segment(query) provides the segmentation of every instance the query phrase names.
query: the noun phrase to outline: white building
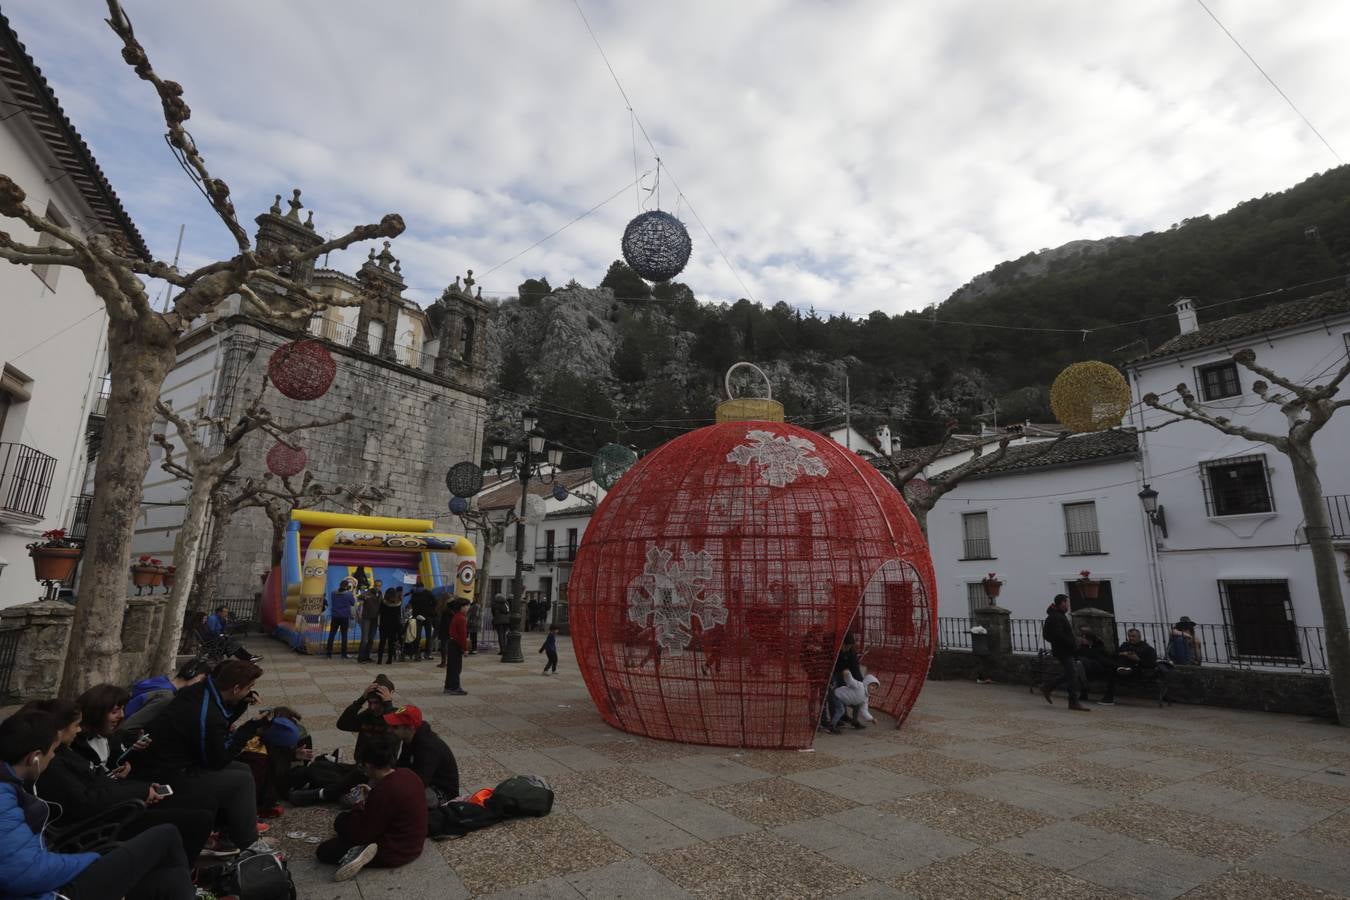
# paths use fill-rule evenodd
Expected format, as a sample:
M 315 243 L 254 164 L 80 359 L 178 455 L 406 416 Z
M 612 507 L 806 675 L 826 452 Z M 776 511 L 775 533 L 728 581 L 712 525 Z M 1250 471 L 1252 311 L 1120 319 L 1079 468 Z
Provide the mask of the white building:
M 1138 496 L 1139 454 L 1135 435 L 1112 430 L 1100 434 L 1073 436 L 1057 444 L 1033 444 L 1011 448 L 1002 461 L 964 480 L 942 498 L 927 517 L 928 535 L 938 577 L 939 616 L 965 618 L 973 608 L 989 604 L 981 583 L 992 572 L 1003 582 L 998 604 L 1011 610 L 1015 619 L 1040 619 L 1054 594 L 1068 593 L 1075 608 L 1088 605 L 1114 612 L 1121 621 L 1158 621 L 1162 615 L 1149 565 L 1147 522 Z M 1077 583 L 1084 569 L 1098 585 L 1098 597 L 1090 603 L 1083 598 Z
M 1270 446 L 1225 435 L 1201 423 L 1181 422 L 1140 435 L 1142 480 L 1158 492 L 1166 530 L 1153 526 L 1164 606 L 1171 616 L 1230 626 L 1234 655 L 1289 658 L 1310 649 L 1298 645 L 1314 638 L 1292 626 L 1321 626 L 1322 620 L 1311 557 L 1302 539 L 1303 518 L 1288 459 Z M 1285 434 L 1288 424 L 1277 406 L 1262 402 L 1251 390 L 1257 376 L 1231 360 L 1234 353 L 1247 347 L 1255 351 L 1257 363 L 1298 384 L 1324 383 L 1346 360 L 1350 341 L 1350 297 L 1342 290 L 1207 323 L 1199 322 L 1191 300 L 1178 301 L 1179 335 L 1128 367 L 1136 400 L 1153 392 L 1165 402 L 1177 403 L 1176 385 L 1185 383 L 1209 412 L 1266 433 Z M 1343 410 L 1313 439 L 1323 486 L 1339 540 L 1350 539 L 1350 416 Z M 1167 414 L 1138 405 L 1133 425 L 1152 426 L 1167 420 Z
M 578 548 L 595 507 L 607 493 L 594 481 L 590 468 L 560 471 L 553 482 L 566 488 L 568 495 L 564 500 L 554 499 L 553 485 L 531 480 L 526 502 L 527 522 L 525 527 L 523 589 L 526 599 L 536 595 L 548 601 L 551 610 L 567 602 L 567 588 Z M 516 530 L 514 524 L 506 524 L 503 541 L 485 548 L 482 534 L 471 531 L 467 534 L 478 549 L 485 598 L 511 595 L 516 561 Z M 521 497 L 519 480 L 512 479 L 489 484 L 476 498 L 474 506 L 498 523 L 513 522 Z
M 0 331 L 0 607 L 26 602 L 41 596 L 24 546 L 45 531 L 63 527 L 82 535 L 83 522 L 75 522 L 77 508 L 88 509 L 80 500 L 89 455 L 87 433 L 100 427 L 107 399 L 101 395 L 106 369 L 106 316 L 103 305 L 77 269 L 0 264 L 0 292 L 4 326 Z M 101 231 L 142 256 L 149 256 L 144 242 L 51 89 L 5 19 L 0 16 L 0 103 L 7 113 L 0 119 L 0 170 L 26 191 L 28 207 L 84 236 Z M 18 243 L 53 246 L 51 237 L 39 236 L 17 220 L 6 219 L 3 227 Z

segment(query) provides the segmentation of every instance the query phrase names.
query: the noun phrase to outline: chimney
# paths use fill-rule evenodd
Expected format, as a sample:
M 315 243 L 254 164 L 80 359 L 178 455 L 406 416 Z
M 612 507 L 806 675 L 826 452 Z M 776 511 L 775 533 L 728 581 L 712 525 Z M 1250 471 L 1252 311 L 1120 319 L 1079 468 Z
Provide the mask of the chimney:
M 892 443 L 891 434 L 888 424 L 883 424 L 878 429 L 876 435 L 878 446 L 885 455 L 890 456 L 892 452 Z
M 1194 305 L 1194 298 L 1180 297 L 1173 305 L 1177 312 L 1179 331 L 1181 335 L 1189 334 L 1198 330 L 1198 320 Z

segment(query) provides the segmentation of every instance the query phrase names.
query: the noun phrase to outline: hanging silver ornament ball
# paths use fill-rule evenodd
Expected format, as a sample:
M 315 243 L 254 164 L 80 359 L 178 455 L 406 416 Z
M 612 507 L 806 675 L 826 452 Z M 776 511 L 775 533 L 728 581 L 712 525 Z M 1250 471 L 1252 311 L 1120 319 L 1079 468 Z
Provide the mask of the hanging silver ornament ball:
M 643 213 L 631 220 L 625 230 L 622 241 L 622 251 L 627 264 L 642 278 L 654 282 L 667 281 L 679 274 L 687 264 L 692 248 L 690 236 L 683 223 L 668 213 L 658 210 Z
M 560 502 L 567 499 L 569 495 L 565 486 L 560 483 L 555 483 L 552 488 L 552 495 L 555 500 Z
M 469 510 L 469 502 L 467 498 L 456 496 L 451 498 L 449 505 L 450 512 L 456 515 L 461 515 Z

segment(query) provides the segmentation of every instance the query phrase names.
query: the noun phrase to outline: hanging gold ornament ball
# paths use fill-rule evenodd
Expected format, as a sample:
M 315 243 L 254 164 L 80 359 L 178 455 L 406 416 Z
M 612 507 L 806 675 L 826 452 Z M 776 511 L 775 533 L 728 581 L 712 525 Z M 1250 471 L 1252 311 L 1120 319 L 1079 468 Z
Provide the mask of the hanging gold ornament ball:
M 1131 404 L 1131 393 L 1126 378 L 1114 367 L 1101 361 L 1087 361 L 1070 365 L 1059 374 L 1053 383 L 1050 394 L 1051 407 L 1059 422 L 1074 432 L 1096 432 L 1115 427 L 1120 423 Z

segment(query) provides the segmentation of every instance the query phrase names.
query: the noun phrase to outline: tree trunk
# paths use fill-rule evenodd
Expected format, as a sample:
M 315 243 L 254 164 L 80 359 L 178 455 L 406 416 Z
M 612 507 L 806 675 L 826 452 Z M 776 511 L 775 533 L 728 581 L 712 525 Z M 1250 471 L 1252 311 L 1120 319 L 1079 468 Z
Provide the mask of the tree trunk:
M 71 640 L 61 683 L 60 696 L 69 700 L 96 683 L 120 683 L 119 660 L 133 533 L 139 514 L 145 476 L 149 468 L 151 434 L 155 417 L 154 405 L 177 353 L 171 335 L 162 346 L 156 345 L 142 322 L 111 319 L 108 342 L 110 369 L 119 375 L 112 380 L 106 420 L 95 473 L 96 489 L 91 508 Z
M 150 674 L 173 672 L 177 651 L 181 640 L 183 623 L 188 598 L 195 580 L 195 573 L 212 494 L 218 484 L 214 471 L 209 469 L 196 473 L 185 503 L 184 518 L 175 541 L 173 561 L 178 573 L 166 604 L 158 645 L 151 652 Z
M 192 601 L 197 609 L 205 611 L 213 609 L 219 592 L 219 576 L 225 533 L 230 517 L 217 509 L 212 512 L 212 522 L 209 541 L 205 557 L 197 574 Z
M 1350 636 L 1330 522 L 1314 455 L 1310 446 L 1290 441 L 1289 456 L 1304 516 L 1306 534 L 1313 560 L 1318 592 L 1326 635 L 1327 659 L 1338 720 L 1341 725 L 1350 725 Z

